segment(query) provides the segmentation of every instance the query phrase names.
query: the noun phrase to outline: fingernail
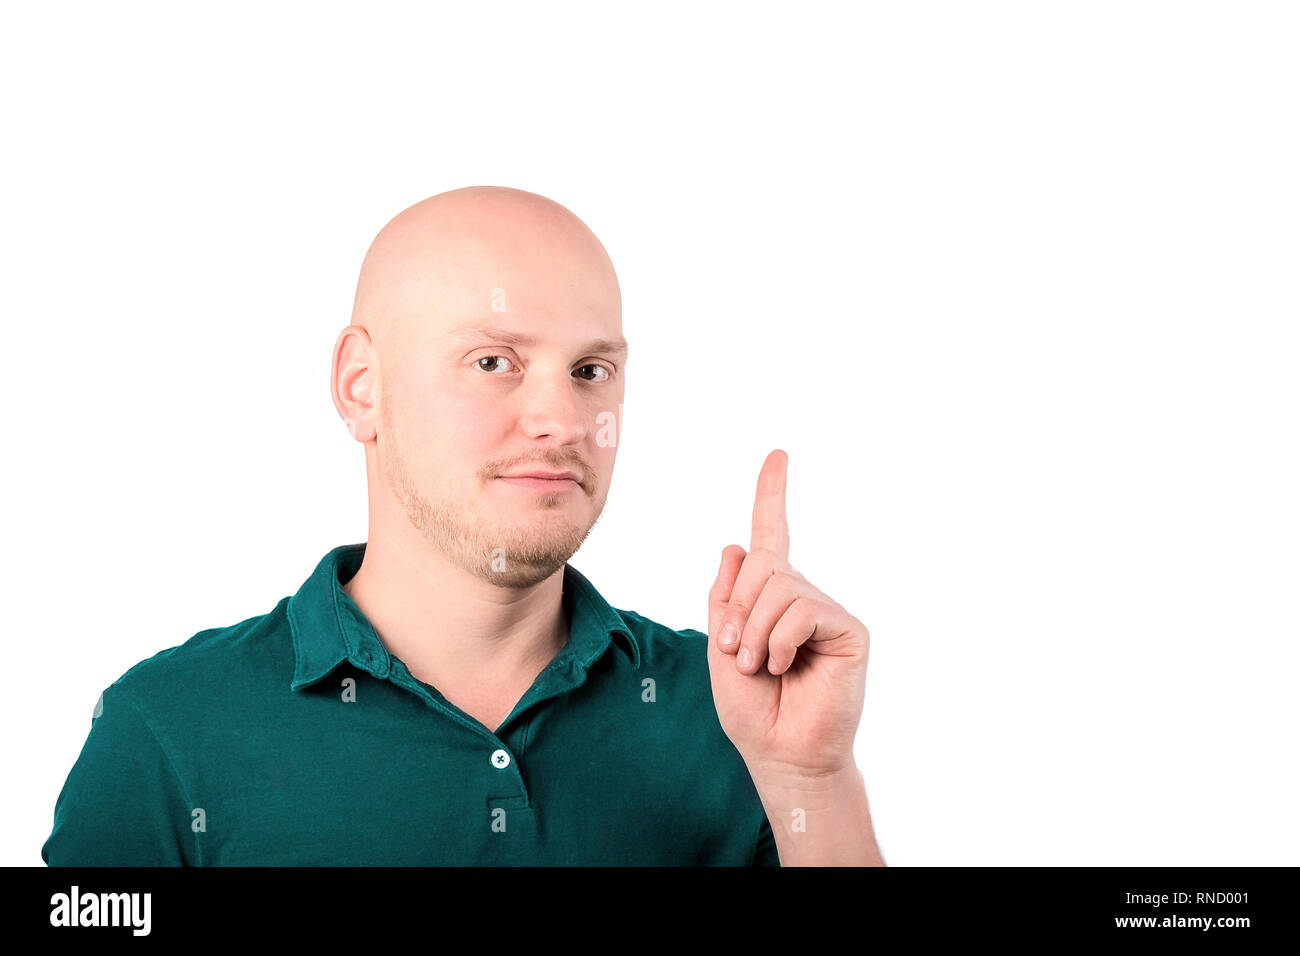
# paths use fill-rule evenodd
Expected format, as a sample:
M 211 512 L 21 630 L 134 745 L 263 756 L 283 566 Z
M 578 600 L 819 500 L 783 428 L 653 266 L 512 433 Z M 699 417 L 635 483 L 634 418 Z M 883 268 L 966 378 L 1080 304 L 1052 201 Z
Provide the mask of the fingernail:
M 734 622 L 728 622 L 723 628 L 720 635 L 720 643 L 724 646 L 730 646 L 736 642 L 738 634 L 738 630 Z
M 752 658 L 751 652 L 749 648 L 742 648 L 737 656 L 738 666 L 742 669 L 746 669 L 750 666 Z

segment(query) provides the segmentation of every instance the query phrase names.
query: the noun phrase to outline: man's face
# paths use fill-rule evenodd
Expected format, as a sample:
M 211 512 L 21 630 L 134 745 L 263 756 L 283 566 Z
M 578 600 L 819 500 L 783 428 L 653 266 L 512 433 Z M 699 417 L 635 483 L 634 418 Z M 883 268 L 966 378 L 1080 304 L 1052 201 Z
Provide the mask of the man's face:
M 384 357 L 377 450 L 380 472 L 411 523 L 449 561 L 485 579 L 511 587 L 527 586 L 549 576 L 574 554 L 603 510 L 612 477 L 623 402 L 626 354 L 613 347 L 622 341 L 620 292 L 607 262 L 573 238 L 526 233 L 510 244 L 469 237 L 452 243 L 438 269 L 413 279 L 412 300 L 431 303 L 427 314 L 407 316 L 400 347 Z M 532 471 L 575 472 L 579 481 L 541 482 L 503 477 Z

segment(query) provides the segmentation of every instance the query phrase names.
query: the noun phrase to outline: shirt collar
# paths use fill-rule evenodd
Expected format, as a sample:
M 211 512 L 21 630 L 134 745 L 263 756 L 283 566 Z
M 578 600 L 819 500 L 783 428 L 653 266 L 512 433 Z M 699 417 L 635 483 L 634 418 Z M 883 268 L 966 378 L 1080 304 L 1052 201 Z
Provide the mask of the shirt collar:
M 368 619 L 342 587 L 360 568 L 366 543 L 337 546 L 323 557 L 299 590 L 288 600 L 287 613 L 296 660 L 290 688 L 297 691 L 322 679 L 345 660 L 379 678 L 387 678 L 393 660 Z M 616 643 L 639 669 L 641 657 L 638 642 L 618 612 L 610 606 L 585 576 L 566 563 L 563 570 L 563 607 L 570 624 L 569 639 L 559 655 L 569 657 L 585 669 L 603 654 L 617 634 L 624 639 Z

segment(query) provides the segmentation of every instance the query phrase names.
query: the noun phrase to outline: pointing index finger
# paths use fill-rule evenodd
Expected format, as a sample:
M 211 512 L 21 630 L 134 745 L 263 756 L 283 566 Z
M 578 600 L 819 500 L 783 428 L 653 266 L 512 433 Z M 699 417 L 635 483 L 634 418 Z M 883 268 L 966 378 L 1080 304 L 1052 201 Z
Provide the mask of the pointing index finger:
M 782 449 L 776 449 L 768 455 L 761 469 L 757 485 L 752 522 L 751 551 L 761 547 L 768 548 L 777 554 L 781 560 L 788 561 L 789 535 L 786 514 L 786 485 L 788 456 Z

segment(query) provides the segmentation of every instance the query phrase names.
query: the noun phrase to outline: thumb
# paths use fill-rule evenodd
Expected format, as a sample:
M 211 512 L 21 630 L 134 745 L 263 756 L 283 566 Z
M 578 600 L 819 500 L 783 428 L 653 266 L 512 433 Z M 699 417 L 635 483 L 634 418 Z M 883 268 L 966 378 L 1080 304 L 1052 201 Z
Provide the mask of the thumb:
M 715 639 L 737 578 L 747 553 L 743 547 L 732 544 L 723 549 L 719 571 L 709 592 L 708 629 L 711 644 Z

